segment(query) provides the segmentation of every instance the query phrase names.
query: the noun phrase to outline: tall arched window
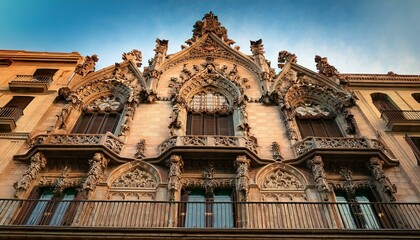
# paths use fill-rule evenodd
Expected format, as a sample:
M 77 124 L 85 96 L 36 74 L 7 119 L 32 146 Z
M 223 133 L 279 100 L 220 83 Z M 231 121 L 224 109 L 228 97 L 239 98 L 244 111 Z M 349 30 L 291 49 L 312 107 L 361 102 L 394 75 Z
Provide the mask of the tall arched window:
M 229 104 L 226 98 L 220 94 L 212 91 L 204 92 L 205 91 L 195 94 L 189 103 L 187 123 L 187 135 L 234 135 L 232 111 L 229 108 Z

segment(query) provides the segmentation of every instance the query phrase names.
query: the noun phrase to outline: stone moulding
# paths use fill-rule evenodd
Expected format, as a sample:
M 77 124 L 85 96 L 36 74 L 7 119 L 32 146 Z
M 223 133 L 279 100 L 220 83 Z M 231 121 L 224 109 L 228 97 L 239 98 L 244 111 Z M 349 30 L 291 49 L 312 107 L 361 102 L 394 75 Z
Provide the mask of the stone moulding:
M 32 147 L 42 145 L 70 145 L 75 146 L 73 145 L 81 146 L 92 145 L 96 145 L 103 146 L 110 150 L 116 154 L 120 154 L 121 151 L 125 143 L 110 133 L 105 134 L 59 134 L 39 135 L 29 140 L 29 146 Z
M 159 155 L 174 147 L 210 147 L 233 148 L 247 148 L 258 155 L 258 146 L 256 142 L 251 138 L 243 136 L 218 136 L 204 135 L 202 136 L 174 136 L 167 139 L 158 146 Z

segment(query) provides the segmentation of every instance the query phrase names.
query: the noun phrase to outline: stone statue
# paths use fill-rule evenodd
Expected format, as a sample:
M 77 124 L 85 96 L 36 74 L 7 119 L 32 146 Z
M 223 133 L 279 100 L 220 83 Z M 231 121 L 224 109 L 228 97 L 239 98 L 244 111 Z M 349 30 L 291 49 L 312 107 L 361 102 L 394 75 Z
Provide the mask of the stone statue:
M 27 190 L 32 182 L 33 181 L 37 178 L 41 170 L 45 168 L 47 162 L 45 157 L 41 152 L 37 152 L 34 156 L 31 157 L 31 160 L 30 165 L 20 181 L 19 182 L 15 182 L 13 186 L 16 189 L 15 196 L 17 199 L 21 193 Z
M 313 159 L 309 160 L 308 159 L 307 165 L 310 170 L 315 182 L 318 192 L 320 192 L 324 199 L 324 201 L 328 201 L 328 193 L 330 190 L 327 183 L 326 177 L 326 173 L 323 167 L 324 165 L 322 158 L 318 155 L 316 155 Z
M 236 168 L 236 187 L 239 193 L 239 200 L 242 201 L 247 201 L 248 197 L 249 189 L 249 172 L 250 160 L 246 158 L 245 154 L 237 157 L 234 163 L 234 165 Z
M 83 191 L 91 191 L 95 190 L 96 187 L 99 182 L 100 178 L 102 177 L 107 166 L 109 162 L 109 160 L 104 157 L 103 154 L 99 153 L 95 153 L 92 159 L 89 160 L 90 168 L 90 169 L 84 182 L 82 187 Z
M 181 156 L 177 155 L 172 155 L 169 160 L 169 164 L 168 183 L 168 189 L 170 192 L 170 200 L 173 201 L 175 200 L 175 192 L 179 190 L 180 190 L 181 172 L 182 172 L 183 162 Z
M 318 55 L 315 56 L 316 67 L 319 71 L 319 73 L 324 75 L 328 77 L 337 76 L 339 75 L 339 73 L 336 68 L 328 63 L 328 61 L 327 57 L 321 57 Z

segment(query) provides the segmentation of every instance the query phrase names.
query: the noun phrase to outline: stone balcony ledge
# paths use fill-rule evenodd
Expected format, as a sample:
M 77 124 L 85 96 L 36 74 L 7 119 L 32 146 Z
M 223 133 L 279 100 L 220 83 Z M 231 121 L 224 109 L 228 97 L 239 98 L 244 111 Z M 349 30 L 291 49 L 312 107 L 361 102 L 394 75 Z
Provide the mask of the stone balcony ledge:
M 14 79 L 9 82 L 9 87 L 10 91 L 16 91 L 37 92 L 45 92 L 49 89 L 48 88 L 53 80 L 53 79 L 52 75 L 36 75 L 38 76 L 30 75 L 17 75 Z
M 310 157 L 315 153 L 332 154 L 344 156 L 359 155 L 366 155 L 368 156 L 378 154 L 383 158 L 388 165 L 398 165 L 399 162 L 396 160 L 394 155 L 383 143 L 376 139 L 360 138 L 332 137 L 307 137 L 301 141 L 294 144 L 292 147 L 297 159 L 307 159 L 305 158 Z

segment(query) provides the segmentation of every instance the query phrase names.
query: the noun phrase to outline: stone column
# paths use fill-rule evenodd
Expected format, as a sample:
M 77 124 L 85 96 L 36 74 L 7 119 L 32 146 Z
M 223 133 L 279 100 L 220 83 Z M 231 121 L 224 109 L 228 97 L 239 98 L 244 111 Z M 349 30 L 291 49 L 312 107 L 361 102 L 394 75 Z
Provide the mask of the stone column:
M 95 190 L 96 187 L 99 182 L 100 178 L 104 176 L 104 172 L 109 162 L 109 160 L 104 157 L 103 154 L 99 153 L 95 153 L 95 154 L 92 159 L 89 160 L 90 168 L 90 169 L 84 182 L 82 187 L 83 193 L 84 191 L 87 197 L 88 193 Z
M 241 201 L 247 201 L 248 197 L 249 189 L 249 172 L 250 160 L 245 157 L 247 156 L 243 155 L 241 155 L 236 158 L 234 165 L 236 168 L 236 188 L 238 192 L 238 200 Z
M 330 191 L 326 178 L 326 173 L 323 167 L 324 165 L 322 158 L 320 155 L 316 155 L 314 158 L 307 161 L 307 166 L 311 171 L 311 173 L 314 179 L 316 187 L 318 191 L 321 195 L 324 201 L 328 201 L 328 196 Z
M 395 184 L 392 184 L 389 178 L 385 176 L 383 168 L 383 165 L 384 161 L 374 156 L 375 157 L 371 157 L 369 161 L 369 165 L 368 165 L 371 172 L 372 178 L 376 181 L 375 184 L 379 185 L 379 189 L 381 189 L 383 193 L 387 194 L 391 201 L 395 201 L 396 200 L 394 195 L 397 191 L 397 188 Z
M 13 186 L 16 190 L 15 195 L 13 195 L 17 198 L 21 196 L 19 195 L 29 189 L 30 184 L 38 177 L 40 171 L 45 168 L 47 161 L 45 157 L 41 152 L 37 152 L 34 156 L 31 157 L 31 160 L 30 165 L 20 181 L 19 182 L 15 182 Z
M 170 200 L 175 202 L 176 198 L 176 193 L 180 190 L 181 186 L 180 182 L 181 180 L 181 174 L 183 165 L 183 161 L 180 155 L 172 155 L 169 160 L 168 162 L 169 168 L 168 179 L 168 189 L 170 192 Z

